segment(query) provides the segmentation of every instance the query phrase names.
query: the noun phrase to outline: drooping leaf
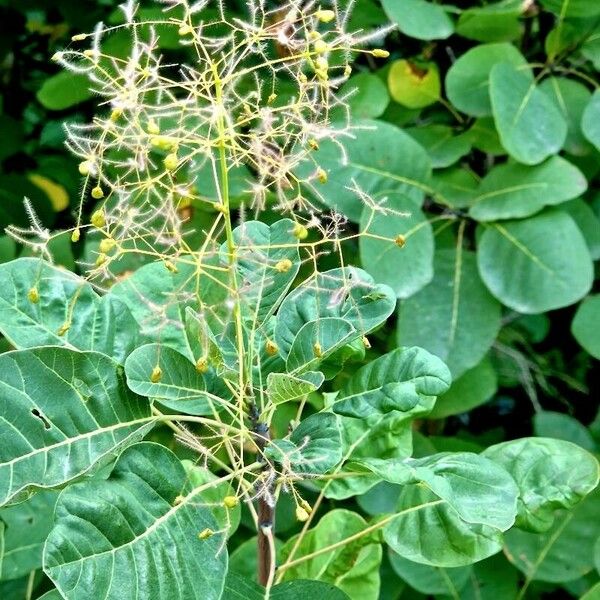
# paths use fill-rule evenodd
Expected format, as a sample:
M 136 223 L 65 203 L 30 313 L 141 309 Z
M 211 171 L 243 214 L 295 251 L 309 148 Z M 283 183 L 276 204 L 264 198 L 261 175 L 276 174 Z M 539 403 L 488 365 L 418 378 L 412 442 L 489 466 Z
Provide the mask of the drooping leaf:
M 503 145 L 511 156 L 520 162 L 529 165 L 538 164 L 561 149 L 565 141 L 567 133 L 567 124 L 562 114 L 544 92 L 537 87 L 531 71 L 516 66 L 507 62 L 500 62 L 493 67 L 490 74 L 490 94 L 495 122 Z
M 470 215 L 479 221 L 489 221 L 527 217 L 540 211 L 544 206 L 555 205 L 582 195 L 587 190 L 587 180 L 579 169 L 561 157 L 555 155 L 543 163 L 532 167 L 511 163 L 498 166 L 491 170 L 482 181 L 473 205 L 469 211 Z
M 298 399 L 320 388 L 324 380 L 323 374 L 319 372 L 307 372 L 297 376 L 284 373 L 270 373 L 267 378 L 267 385 L 266 390 L 269 401 L 276 405 L 281 404 Z
M 126 305 L 110 294 L 100 297 L 86 281 L 63 269 L 57 268 L 41 260 L 32 258 L 22 258 L 0 265 L 0 280 L 4 283 L 0 288 L 0 330 L 17 349 L 48 345 L 53 345 L 102 352 L 122 363 L 129 353 L 141 340 L 135 321 Z
M 435 566 L 450 567 L 464 566 L 495 554 L 502 547 L 502 533 L 513 525 L 516 514 L 518 490 L 514 480 L 505 470 L 488 459 L 475 454 L 458 452 L 437 454 L 420 459 L 362 461 L 365 465 L 387 481 L 403 485 L 396 512 L 385 527 L 384 537 L 389 546 L 400 555 L 412 561 Z
M 552 527 L 544 533 L 531 533 L 515 528 L 506 534 L 504 551 L 509 560 L 525 575 L 528 581 L 566 582 L 575 580 L 592 570 L 594 545 L 600 534 L 600 493 L 594 492 L 572 509 L 558 511 Z
M 142 443 L 128 448 L 119 458 L 108 481 L 88 482 L 74 485 L 63 492 L 57 504 L 54 527 L 47 540 L 44 552 L 44 569 L 66 600 L 79 600 L 83 597 L 101 597 L 109 600 L 159 597 L 176 600 L 217 600 L 221 597 L 227 568 L 227 554 L 222 547 L 222 533 L 201 540 L 198 534 L 207 528 L 217 532 L 218 526 L 209 508 L 202 505 L 202 487 L 193 489 L 183 466 L 171 451 L 156 444 Z M 208 489 L 214 482 L 205 484 Z
M 294 280 L 300 267 L 298 248 L 298 239 L 293 235 L 294 223 L 289 219 L 282 219 L 270 226 L 258 221 L 245 222 L 233 231 L 233 237 L 237 248 L 235 254 L 235 269 L 239 276 L 238 285 L 242 291 L 240 296 L 244 313 L 251 322 L 256 321 L 259 326 L 271 316 Z M 228 265 L 228 254 L 227 243 L 221 247 L 221 260 L 223 264 Z
M 154 424 L 148 401 L 128 391 L 120 368 L 110 357 L 94 352 L 78 352 L 58 347 L 46 347 L 0 354 L 0 434 L 4 442 L 0 448 L 0 505 L 21 500 L 35 489 L 55 488 L 89 474 L 111 461 L 123 448 L 138 441 Z
M 599 479 L 599 465 L 593 455 L 571 443 L 560 440 L 545 438 L 525 438 L 490 446 L 481 454 L 505 468 L 513 477 L 519 488 L 518 510 L 516 526 L 529 531 L 540 532 L 548 530 L 553 524 L 557 509 L 571 509 L 597 486 Z
M 306 323 L 330 317 L 343 319 L 355 328 L 357 337 L 365 335 L 385 321 L 394 310 L 395 300 L 393 293 L 387 286 L 375 284 L 372 277 L 360 269 L 350 267 L 336 269 L 316 274 L 295 289 L 285 298 L 278 312 L 274 335 L 276 342 L 283 357 L 287 358 L 296 337 Z
M 350 189 L 353 181 L 362 190 L 376 200 L 399 194 L 407 195 L 420 205 L 423 200 L 431 170 L 429 159 L 424 149 L 401 129 L 385 121 L 355 121 L 354 137 L 344 140 L 344 153 L 336 143 L 329 141 L 323 141 L 318 152 L 319 166 L 327 172 L 328 180 L 326 184 L 315 183 L 314 195 L 328 207 L 337 210 L 354 222 L 358 222 L 362 215 L 364 204 L 354 190 Z
M 489 95 L 489 79 L 492 68 L 500 62 L 506 62 L 516 66 L 526 65 L 526 60 L 513 45 L 506 43 L 477 45 L 460 56 L 448 71 L 446 78 L 446 88 L 449 99 L 456 108 L 472 116 L 481 117 L 492 115 L 492 108 Z
M 551 411 L 543 410 L 535 413 L 533 417 L 533 426 L 535 435 L 539 437 L 544 437 L 567 441 L 577 445 L 590 452 L 596 451 L 596 444 L 590 430 L 583 424 L 575 418 L 563 413 Z
M 600 337 L 598 334 L 600 327 L 600 294 L 587 297 L 578 308 L 572 323 L 571 328 L 572 334 L 581 346 L 591 355 L 600 360 Z
M 390 286 L 398 298 L 406 298 L 417 292 L 430 281 L 433 275 L 433 261 L 434 241 L 432 228 L 428 220 L 420 208 L 420 203 L 416 203 L 405 195 L 391 196 L 386 205 L 386 209 L 372 214 L 370 210 L 366 209 L 361 220 L 360 228 L 362 235 L 359 242 L 360 248 L 361 263 L 377 282 Z M 394 241 L 402 235 L 400 244 Z
M 367 535 L 333 550 L 304 561 L 284 571 L 284 580 L 304 579 L 321 581 L 337 585 L 352 600 L 378 600 L 380 583 L 379 567 L 381 562 L 382 552 L 381 546 L 373 536 Z M 311 529 L 304 535 L 293 556 L 293 560 L 301 559 L 307 555 L 320 550 L 361 532 L 367 528 L 367 522 L 358 514 L 344 509 L 335 509 L 323 516 L 315 527 Z M 287 541 L 281 551 L 281 564 L 285 563 L 298 539 L 297 535 Z
M 478 256 L 479 272 L 484 282 L 493 295 L 506 305 L 521 313 L 535 314 L 569 305 L 586 295 L 592 285 L 593 269 L 590 254 L 582 235 L 572 219 L 565 212 L 553 210 L 544 212 L 521 221 L 508 221 L 487 226 L 479 241 Z
M 453 31 L 453 23 L 443 7 L 428 0 L 382 0 L 383 7 L 390 19 L 397 24 L 401 32 L 408 36 L 421 40 L 444 39 L 449 37 Z
M 459 377 L 454 380 L 449 390 L 438 398 L 428 418 L 439 419 L 458 414 L 464 413 L 488 401 L 495 393 L 497 389 L 497 375 L 489 357 L 485 357 L 482 361 Z
M 451 379 L 449 371 L 442 361 L 420 348 L 400 348 L 371 361 L 356 372 L 341 389 L 332 407 L 335 413 L 345 416 L 362 419 L 376 419 L 391 412 L 397 411 L 407 415 L 424 414 L 431 410 L 436 397 L 449 389 Z
M 2 509 L 0 512 L 0 580 L 17 579 L 41 568 L 43 545 L 52 525 L 52 518 L 58 494 L 54 491 L 47 491 L 39 493 L 22 503 Z M 1 532 L 3 526 L 5 533 Z
M 325 473 L 339 463 L 342 457 L 341 439 L 338 418 L 332 413 L 316 413 L 305 419 L 294 429 L 288 437 L 272 441 L 265 450 L 265 455 L 270 459 L 280 463 L 291 465 L 292 469 L 299 473 Z
M 456 250 L 439 250 L 435 255 L 433 281 L 421 291 L 401 303 L 399 310 L 398 331 L 398 344 L 421 346 L 445 361 L 455 379 L 482 360 L 495 339 L 500 328 L 500 305 L 485 287 L 478 275 L 475 254 L 460 248 Z
M 149 344 L 137 348 L 125 361 L 125 372 L 129 388 L 137 394 L 158 400 L 161 404 L 179 412 L 195 415 L 214 415 L 222 409 L 225 402 L 231 399 L 231 393 L 212 371 L 202 373 L 184 356 L 170 347 L 157 344 Z M 156 368 L 160 369 L 160 375 L 156 377 L 157 381 L 152 380 Z

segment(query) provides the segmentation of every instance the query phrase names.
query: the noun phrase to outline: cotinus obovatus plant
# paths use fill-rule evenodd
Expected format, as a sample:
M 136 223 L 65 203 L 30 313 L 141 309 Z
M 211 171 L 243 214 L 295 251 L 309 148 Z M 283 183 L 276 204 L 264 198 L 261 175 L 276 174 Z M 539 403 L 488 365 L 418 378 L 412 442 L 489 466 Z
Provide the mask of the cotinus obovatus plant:
M 0 355 L 0 493 L 3 557 L 0 574 L 18 578 L 41 567 L 55 587 L 49 597 L 127 599 L 307 598 L 317 593 L 328 599 L 377 599 L 384 548 L 398 570 L 462 569 L 499 553 L 507 530 L 545 532 L 553 526 L 557 509 L 571 509 L 598 485 L 597 459 L 571 443 L 542 438 L 517 440 L 489 447 L 483 453 L 451 452 L 413 455 L 413 425 L 431 412 L 452 381 L 442 360 L 416 346 L 375 353 L 370 340 L 396 309 L 396 292 L 345 260 L 344 248 L 361 236 L 397 251 L 410 244 L 411 233 L 385 236 L 368 232 L 370 220 L 402 215 L 384 190 L 367 193 L 359 180 L 337 181 L 344 195 L 360 205 L 362 227 L 359 235 L 339 212 L 324 212 L 321 188 L 338 175 L 328 167 L 334 154 L 348 167 L 345 142 L 355 136 L 342 86 L 358 53 L 385 59 L 387 52 L 369 47 L 385 32 L 349 34 L 347 8 L 293 0 L 272 9 L 259 0 L 248 2 L 246 19 L 231 17 L 220 4 L 167 0 L 160 18 L 139 17 L 134 1 L 122 6 L 123 24 L 99 25 L 92 34 L 75 35 L 72 47 L 54 56 L 64 67 L 88 75 L 102 107 L 90 124 L 68 126 L 69 148 L 81 158 L 82 199 L 72 243 L 85 243 L 82 278 L 53 265 L 48 247 L 53 236 L 33 220 L 31 229 L 12 228 L 12 235 L 42 255 L 1 265 L 0 329 L 16 350 Z M 160 36 L 173 35 L 190 60 L 173 62 L 158 49 Z M 256 536 L 229 555 L 228 548 L 240 526 L 253 528 Z M 32 550 L 13 525 L 31 515 Z M 369 518 L 335 503 L 358 496 Z M 119 36 L 129 39 L 127 54 L 111 54 L 109 42 Z M 278 540 L 282 517 L 297 526 L 297 534 Z M 89 223 L 83 222 L 83 206 L 97 202 Z M 277 507 L 285 503 L 291 510 L 276 519 Z

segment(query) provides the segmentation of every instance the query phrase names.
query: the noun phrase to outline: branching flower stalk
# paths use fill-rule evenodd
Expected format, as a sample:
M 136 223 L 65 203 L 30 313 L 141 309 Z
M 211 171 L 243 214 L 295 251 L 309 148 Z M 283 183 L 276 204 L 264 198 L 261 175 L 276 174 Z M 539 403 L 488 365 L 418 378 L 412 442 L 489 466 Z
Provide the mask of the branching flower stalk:
M 83 232 L 93 249 L 82 263 L 90 283 L 105 291 L 121 278 L 127 260 L 160 260 L 177 285 L 162 305 L 140 293 L 139 301 L 152 317 L 141 328 L 158 342 L 174 325 L 168 311 L 182 303 L 191 308 L 198 330 L 193 359 L 198 373 L 207 377 L 216 372 L 224 377 L 220 393 L 206 393 L 210 416 L 168 415 L 155 405 L 152 418 L 173 428 L 177 439 L 200 455 L 200 462 L 227 471 L 226 480 L 237 480 L 234 496 L 223 502 L 234 507 L 238 495 L 247 502 L 258 528 L 259 582 L 269 589 L 275 580 L 273 521 L 278 495 L 288 491 L 296 502 L 298 519 L 310 524 L 312 509 L 297 490 L 297 483 L 312 477 L 326 481 L 347 475 L 337 469 L 331 474 L 310 475 L 309 462 L 301 473 L 294 465 L 311 439 L 306 439 L 279 465 L 268 452 L 271 422 L 276 406 L 269 394 L 266 380 L 269 361 L 278 359 L 279 349 L 272 338 L 271 312 L 265 317 L 259 306 L 274 276 L 304 267 L 310 273 L 304 282 L 320 295 L 318 262 L 321 254 L 335 252 L 343 266 L 342 243 L 358 237 L 340 214 L 323 214 L 321 189 L 330 175 L 318 161 L 321 143 L 334 143 L 345 158 L 344 141 L 353 135 L 347 99 L 338 90 L 352 72 L 351 62 L 362 53 L 385 59 L 387 51 L 364 47 L 385 35 L 385 30 L 349 34 L 346 29 L 353 2 L 324 8 L 314 1 L 289 0 L 275 9 L 268 9 L 264 0 L 249 0 L 247 21 L 230 16 L 222 3 L 163 0 L 164 19 L 136 20 L 137 4 L 131 0 L 121 7 L 124 23 L 110 26 L 99 24 L 93 33 L 73 36 L 73 47 L 57 53 L 53 60 L 74 72 L 87 74 L 106 111 L 88 124 L 66 124 L 69 148 L 80 158 L 79 170 L 84 180 L 71 241 L 79 242 Z M 288 218 L 287 240 L 259 242 L 244 231 L 248 211 L 258 215 L 268 210 Z M 372 288 L 342 267 L 327 305 L 333 307 L 353 301 L 353 290 Z M 53 235 L 41 229 L 32 213 L 32 229 L 12 228 L 12 236 L 45 254 Z M 371 215 L 393 212 L 384 198 L 373 199 L 354 182 L 347 183 Z M 161 47 L 161 35 L 175 32 L 186 61 L 168 62 Z M 159 356 L 147 379 L 158 386 L 166 376 Z M 416 230 L 388 239 L 367 232 L 362 234 L 402 247 Z M 111 53 L 107 48 L 112 40 L 127 40 L 128 53 Z M 303 252 L 298 265 L 288 258 L 270 258 L 289 249 Z M 245 277 L 241 264 L 264 274 L 259 281 Z M 318 360 L 325 351 L 317 340 L 311 349 Z M 82 220 L 91 202 L 97 203 L 87 224 Z M 66 334 L 72 324 L 69 317 L 60 335 Z M 303 400 L 296 415 L 299 423 L 305 404 Z M 257 455 L 248 467 L 247 452 Z M 224 333 L 217 339 L 211 332 L 216 328 Z M 226 357 L 229 340 L 234 358 Z M 90 39 L 91 46 L 80 50 L 80 45 Z M 201 531 L 201 540 L 215 532 Z M 236 213 L 242 225 L 235 229 Z

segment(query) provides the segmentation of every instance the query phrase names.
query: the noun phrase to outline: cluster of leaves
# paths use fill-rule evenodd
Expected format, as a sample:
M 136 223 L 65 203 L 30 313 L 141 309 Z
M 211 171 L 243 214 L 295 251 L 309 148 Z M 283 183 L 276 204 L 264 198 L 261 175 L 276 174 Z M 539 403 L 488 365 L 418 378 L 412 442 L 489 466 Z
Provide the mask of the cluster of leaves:
M 243 151 L 212 128 L 202 103 L 173 125 L 175 91 L 156 98 L 151 83 L 136 107 L 114 103 L 123 82 L 115 77 L 91 86 L 112 102 L 106 117 L 81 127 L 92 94 L 86 73 L 64 71 L 49 78 L 37 92 L 37 121 L 0 117 L 20 134 L 6 136 L 3 169 L 19 170 L 20 135 L 30 135 L 28 172 L 3 175 L 0 216 L 25 248 L 3 238 L 2 258 L 23 257 L 0 266 L 0 328 L 8 351 L 0 356 L 0 505 L 0 593 L 8 598 L 60 597 L 263 598 L 265 590 L 255 583 L 257 534 L 267 538 L 276 568 L 268 585 L 271 597 L 388 600 L 416 598 L 541 598 L 547 593 L 599 597 L 600 539 L 597 451 L 598 427 L 590 423 L 598 406 L 584 403 L 594 358 L 599 358 L 600 297 L 594 294 L 594 260 L 600 259 L 599 130 L 600 7 L 595 0 L 437 4 L 428 0 L 357 0 L 348 29 L 382 29 L 391 58 L 382 69 L 370 54 L 345 53 L 329 63 L 352 75 L 319 110 L 328 111 L 323 127 L 297 114 L 316 105 L 294 100 L 294 74 L 272 70 L 278 86 L 259 90 L 240 80 L 230 103 L 255 120 L 263 92 L 277 96 L 274 107 L 294 107 L 292 142 L 277 129 L 261 148 L 265 154 L 276 144 L 294 157 L 279 175 L 271 172 L 283 155 L 262 166 L 250 145 Z M 186 14 L 172 27 L 160 7 L 150 4 L 138 13 L 148 25 L 137 30 L 143 43 L 182 65 L 194 59 L 194 44 L 182 44 Z M 116 31 L 98 42 L 101 55 L 123 63 L 133 50 L 122 13 L 100 3 L 87 23 L 72 22 L 85 31 L 101 16 Z M 143 176 L 120 151 L 141 147 L 155 121 L 162 136 L 180 139 L 176 178 L 162 167 L 173 147 L 158 148 Z M 99 156 L 97 140 L 125 113 L 125 124 L 106 148 L 106 173 L 86 163 L 81 205 L 76 162 L 62 155 L 60 125 L 69 119 L 78 162 Z M 308 161 L 296 159 L 306 126 L 320 135 Z M 151 210 L 128 223 L 122 201 L 133 183 L 137 196 L 125 200 Z M 31 28 L 37 14 L 31 4 L 28 39 L 62 34 L 59 25 Z M 213 176 L 219 147 L 228 160 L 228 199 L 223 198 L 223 174 Z M 279 29 L 266 50 L 283 60 L 290 54 Z M 276 506 L 275 528 L 260 522 L 254 504 Z M 185 153 L 191 138 L 210 149 L 202 163 Z M 227 3 L 228 23 L 244 16 L 244 3 Z M 37 216 L 30 231 L 21 198 L 28 195 Z M 209 4 L 195 18 L 218 22 L 218 8 Z M 86 226 L 94 207 L 94 185 L 108 196 Z M 33 250 L 85 277 L 27 256 Z M 194 86 L 194 97 L 210 95 L 214 81 Z M 146 176 L 161 186 L 155 202 L 144 185 Z M 55 3 L 64 18 L 71 19 L 72 2 Z M 244 218 L 248 205 L 261 211 L 259 222 Z M 290 207 L 289 220 L 262 208 Z M 46 111 L 82 110 L 47 120 Z M 241 207 L 237 228 L 228 205 Z

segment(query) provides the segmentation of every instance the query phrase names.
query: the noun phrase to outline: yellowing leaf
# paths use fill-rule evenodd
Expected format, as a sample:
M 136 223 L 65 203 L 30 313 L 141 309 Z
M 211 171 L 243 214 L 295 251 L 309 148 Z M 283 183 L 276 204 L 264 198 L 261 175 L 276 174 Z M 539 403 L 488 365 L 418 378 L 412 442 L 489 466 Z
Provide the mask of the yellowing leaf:
M 66 209 L 69 204 L 69 197 L 67 192 L 63 186 L 42 175 L 34 173 L 29 175 L 28 177 L 31 182 L 46 193 L 55 211 L 60 212 Z
M 388 77 L 388 83 L 391 96 L 397 102 L 409 108 L 422 108 L 430 105 L 439 100 L 441 92 L 441 85 L 439 71 L 435 63 L 417 63 L 404 59 L 393 62 Z

